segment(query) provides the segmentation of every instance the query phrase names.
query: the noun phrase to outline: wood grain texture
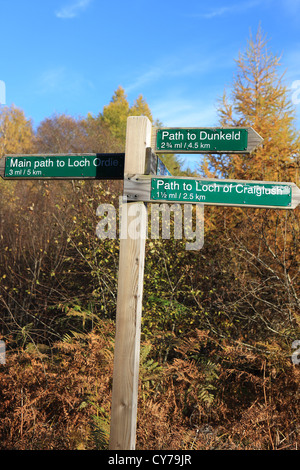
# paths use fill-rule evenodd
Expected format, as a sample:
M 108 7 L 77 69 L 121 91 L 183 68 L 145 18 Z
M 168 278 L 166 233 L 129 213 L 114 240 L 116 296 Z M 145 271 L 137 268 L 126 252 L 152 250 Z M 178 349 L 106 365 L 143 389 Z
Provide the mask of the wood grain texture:
M 111 418 L 109 450 L 135 450 L 137 410 L 141 320 L 144 268 L 145 246 L 147 220 L 146 205 L 142 202 L 124 204 L 122 208 L 122 236 L 120 244 L 116 327 Z M 147 117 L 129 117 L 127 123 L 126 147 L 125 156 L 125 172 L 145 172 L 145 165 L 146 147 L 150 146 L 151 130 L 151 124 Z

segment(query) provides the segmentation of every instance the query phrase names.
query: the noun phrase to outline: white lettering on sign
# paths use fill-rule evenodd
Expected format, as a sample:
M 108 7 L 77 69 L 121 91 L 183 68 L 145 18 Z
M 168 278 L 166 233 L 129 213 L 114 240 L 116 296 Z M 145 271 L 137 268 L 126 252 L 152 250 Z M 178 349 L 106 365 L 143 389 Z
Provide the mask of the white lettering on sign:
M 97 167 L 102 166 L 110 167 L 111 166 L 118 166 L 118 160 L 112 158 L 102 159 L 101 159 L 97 157 L 93 161 L 93 165 Z
M 10 161 L 10 167 L 13 168 L 18 168 L 31 167 L 31 161 L 29 160 L 23 159 L 25 160 L 20 160 L 17 158 L 12 158 Z
M 174 132 L 164 131 L 162 133 L 162 139 L 167 138 L 170 140 L 180 140 L 184 139 L 184 136 L 182 132 L 178 131 Z
M 54 165 L 54 161 L 49 158 L 42 160 L 34 160 L 34 169 L 41 168 L 46 168 L 53 167 Z
M 235 140 L 237 141 L 241 139 L 241 130 L 235 131 L 237 130 L 228 131 L 224 132 L 224 131 L 219 129 L 219 130 L 210 132 L 203 130 L 200 131 L 198 135 L 199 140 L 218 140 L 222 141 L 229 140 Z M 162 141 L 166 140 L 171 141 L 182 141 L 186 139 L 190 141 L 194 141 L 197 137 L 197 132 L 187 131 L 185 135 L 181 132 L 177 130 L 175 131 L 168 131 L 164 130 L 166 131 L 162 131 Z
M 241 138 L 241 132 L 239 131 L 225 132 L 221 130 L 218 132 L 213 132 L 209 133 L 205 131 L 200 131 L 200 140 L 240 140 Z
M 68 167 L 72 168 L 73 167 L 85 167 L 90 166 L 90 162 L 87 158 L 83 159 L 74 159 L 68 158 Z
M 49 157 L 45 158 L 33 159 L 35 158 L 28 159 L 24 158 L 12 157 L 10 160 L 10 168 L 31 168 L 32 164 L 34 169 L 41 168 L 49 168 L 54 167 L 54 162 L 56 163 L 56 167 L 64 167 L 66 164 L 66 160 L 62 158 L 62 159 L 56 157 L 55 159 Z M 119 165 L 119 161 L 110 157 L 105 159 L 97 157 L 93 159 L 92 163 L 91 162 L 88 158 L 79 158 L 69 157 L 67 160 L 67 167 L 70 168 L 83 167 L 90 167 L 91 163 L 94 167 L 116 167 Z
M 177 182 L 173 181 L 170 182 L 162 180 L 158 180 L 157 185 L 158 183 L 158 187 L 162 185 L 163 185 L 164 189 L 168 190 L 171 189 L 171 190 L 175 189 L 179 189 L 179 184 Z
M 232 193 L 236 192 L 238 194 L 252 194 L 259 197 L 265 195 L 289 195 L 291 192 L 291 187 L 286 185 L 277 185 L 270 187 L 262 185 L 251 185 L 231 183 L 223 184 L 212 182 L 204 183 L 200 181 L 189 182 L 185 181 L 181 182 L 175 181 L 170 181 L 163 179 L 157 179 L 157 189 L 162 190 L 180 190 L 180 184 L 182 184 L 182 189 L 185 191 L 189 191 L 217 193 Z

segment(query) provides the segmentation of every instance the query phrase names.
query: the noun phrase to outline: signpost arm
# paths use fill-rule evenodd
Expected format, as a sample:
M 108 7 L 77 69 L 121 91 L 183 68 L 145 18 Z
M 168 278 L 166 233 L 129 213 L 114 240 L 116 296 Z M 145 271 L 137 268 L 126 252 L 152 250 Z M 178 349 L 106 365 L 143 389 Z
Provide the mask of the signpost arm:
M 147 226 L 147 214 L 145 204 L 141 202 L 133 202 L 123 205 L 122 212 L 122 224 L 121 231 L 124 230 L 120 242 L 118 286 L 115 345 L 110 434 L 109 450 L 135 450 L 139 364 L 141 318 L 146 234 Z M 150 146 L 151 136 L 151 123 L 147 117 L 129 117 L 127 121 L 126 147 L 125 154 L 125 174 L 144 173 L 145 169 L 146 148 Z M 139 236 L 133 237 L 129 232 L 130 227 Z M 139 212 L 139 217 L 135 216 Z

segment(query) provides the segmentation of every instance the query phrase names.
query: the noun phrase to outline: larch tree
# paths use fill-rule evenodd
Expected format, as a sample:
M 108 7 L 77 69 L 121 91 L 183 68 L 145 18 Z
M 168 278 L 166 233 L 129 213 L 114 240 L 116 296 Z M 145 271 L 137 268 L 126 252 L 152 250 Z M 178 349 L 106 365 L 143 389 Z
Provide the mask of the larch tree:
M 103 107 L 103 111 L 99 116 L 101 122 L 105 124 L 110 130 L 112 134 L 116 139 L 121 140 L 125 142 L 126 128 L 127 117 L 129 116 L 129 105 L 125 91 L 120 85 L 115 92 L 109 104 Z
M 251 35 L 246 51 L 240 54 L 236 62 L 237 66 L 237 71 L 234 78 L 230 95 L 225 91 L 220 101 L 219 112 L 221 126 L 252 127 L 264 140 L 262 145 L 255 151 L 249 155 L 225 155 L 208 157 L 210 167 L 223 176 L 228 178 L 277 181 L 288 181 L 297 178 L 296 166 L 298 161 L 300 138 L 295 126 L 295 110 L 290 98 L 288 89 L 284 82 L 283 77 L 280 73 L 280 58 L 269 51 L 267 41 L 259 27 L 255 39 Z
M 139 96 L 132 105 L 129 110 L 129 116 L 146 116 L 153 123 L 153 119 L 151 111 L 147 103 L 141 94 Z
M 286 210 L 243 208 L 220 208 L 214 207 L 207 210 L 208 216 L 206 220 L 214 226 L 207 238 L 215 236 L 216 254 L 221 252 L 226 274 L 217 287 L 218 292 L 224 293 L 218 297 L 219 309 L 224 311 L 230 320 L 235 334 L 240 334 L 252 341 L 261 339 L 270 345 L 273 336 L 275 342 L 283 339 L 290 344 L 299 327 L 300 292 L 299 287 L 299 252 L 300 240 L 299 207 L 294 210 Z M 259 27 L 255 38 L 250 37 L 246 51 L 240 54 L 236 62 L 237 68 L 230 94 L 224 93 L 219 105 L 220 125 L 224 127 L 251 127 L 264 139 L 263 144 L 250 154 L 237 154 L 208 155 L 201 171 L 208 176 L 246 180 L 289 182 L 299 182 L 299 133 L 296 128 L 295 112 L 288 89 L 280 72 L 279 58 L 271 53 L 267 46 L 267 42 Z
M 96 129 L 104 126 L 112 135 L 114 147 L 122 151 L 125 145 L 127 120 L 128 116 L 146 116 L 154 126 L 162 126 L 162 123 L 158 120 L 154 120 L 149 106 L 141 94 L 130 106 L 125 91 L 120 85 L 116 91 L 115 91 L 109 104 L 104 107 L 102 112 L 95 118 L 88 116 L 89 125 Z M 182 167 L 182 159 L 175 155 L 171 154 L 161 155 L 161 159 L 166 165 L 170 172 L 175 175 L 182 174 L 181 165 Z

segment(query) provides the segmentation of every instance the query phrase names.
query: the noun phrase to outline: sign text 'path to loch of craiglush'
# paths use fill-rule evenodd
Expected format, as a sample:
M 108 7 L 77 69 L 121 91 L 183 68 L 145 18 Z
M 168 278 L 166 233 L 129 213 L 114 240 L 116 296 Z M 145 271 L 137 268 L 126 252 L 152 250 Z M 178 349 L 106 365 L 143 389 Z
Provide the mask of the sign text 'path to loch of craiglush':
M 124 193 L 129 201 L 138 200 L 149 202 L 159 202 L 200 203 L 210 205 L 255 207 L 262 208 L 294 209 L 300 202 L 300 189 L 293 183 L 285 183 L 256 181 L 207 179 L 180 177 L 151 177 L 143 175 L 132 175 L 124 179 Z

